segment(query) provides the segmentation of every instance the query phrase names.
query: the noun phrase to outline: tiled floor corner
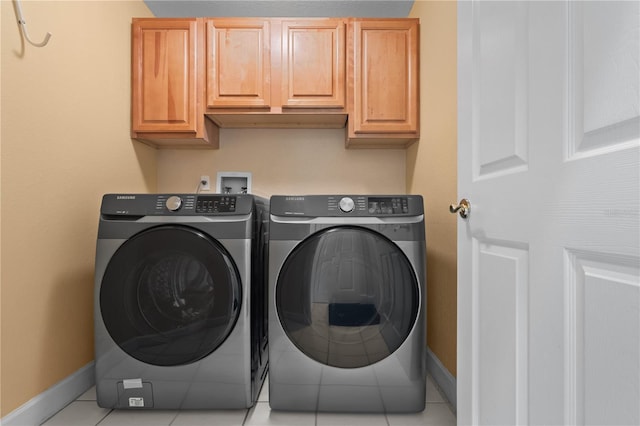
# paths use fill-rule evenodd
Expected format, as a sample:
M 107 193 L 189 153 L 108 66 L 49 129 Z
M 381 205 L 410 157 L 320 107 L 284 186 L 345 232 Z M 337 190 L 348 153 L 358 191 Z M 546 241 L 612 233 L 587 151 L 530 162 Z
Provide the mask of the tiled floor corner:
M 111 410 L 98 407 L 96 400 L 95 388 L 90 389 L 43 424 L 47 426 L 211 426 L 389 426 L 456 426 L 456 418 L 448 404 L 430 377 L 428 376 L 426 409 L 422 413 L 410 414 L 359 414 L 313 413 L 272 411 L 269 406 L 268 377 L 256 403 L 250 410 L 194 410 L 186 411 L 164 410 L 143 411 Z

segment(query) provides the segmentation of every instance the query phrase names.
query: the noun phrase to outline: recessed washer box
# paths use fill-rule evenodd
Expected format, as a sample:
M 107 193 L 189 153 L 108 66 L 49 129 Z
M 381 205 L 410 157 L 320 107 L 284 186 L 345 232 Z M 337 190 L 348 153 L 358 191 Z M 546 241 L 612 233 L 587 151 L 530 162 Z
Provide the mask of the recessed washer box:
M 232 194 L 245 193 L 252 193 L 252 172 L 218 172 L 217 177 L 216 192 L 223 194 L 228 193 Z

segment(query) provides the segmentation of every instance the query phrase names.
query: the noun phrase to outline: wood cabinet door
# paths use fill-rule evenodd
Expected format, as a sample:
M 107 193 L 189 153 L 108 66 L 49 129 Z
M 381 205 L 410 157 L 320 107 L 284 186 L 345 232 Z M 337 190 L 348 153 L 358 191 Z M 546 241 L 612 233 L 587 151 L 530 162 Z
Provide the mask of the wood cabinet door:
M 345 34 L 346 30 L 346 21 L 342 19 L 297 19 L 282 21 L 281 42 L 282 49 L 281 82 L 282 107 L 304 107 L 345 108 L 346 64 L 345 50 L 346 46 Z
M 196 58 L 196 52 L 198 48 L 198 19 L 134 19 L 132 29 L 132 132 L 197 132 L 198 85 L 198 66 Z
M 266 108 L 270 106 L 270 87 L 271 81 L 270 66 L 270 26 L 268 20 L 245 18 L 239 19 L 231 18 L 207 19 L 207 108 L 247 107 L 252 108 Z
M 353 46 L 353 109 L 349 127 L 349 137 L 356 137 L 360 134 L 417 134 L 419 127 L 419 39 L 417 19 L 363 19 L 354 21 Z

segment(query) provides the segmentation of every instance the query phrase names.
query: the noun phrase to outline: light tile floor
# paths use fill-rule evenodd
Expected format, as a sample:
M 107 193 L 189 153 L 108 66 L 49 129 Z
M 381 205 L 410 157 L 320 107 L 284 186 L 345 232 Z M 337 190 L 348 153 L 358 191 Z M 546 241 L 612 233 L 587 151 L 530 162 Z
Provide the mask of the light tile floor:
M 268 377 L 263 387 L 257 403 L 251 409 L 241 410 L 198 410 L 186 411 L 164 410 L 137 411 L 104 409 L 97 406 L 95 388 L 90 389 L 43 424 L 48 426 L 175 426 L 325 426 L 411 426 L 456 425 L 456 418 L 450 406 L 430 377 L 428 376 L 426 394 L 427 402 L 425 411 L 415 414 L 348 414 L 326 413 L 306 413 L 271 411 L 268 401 Z

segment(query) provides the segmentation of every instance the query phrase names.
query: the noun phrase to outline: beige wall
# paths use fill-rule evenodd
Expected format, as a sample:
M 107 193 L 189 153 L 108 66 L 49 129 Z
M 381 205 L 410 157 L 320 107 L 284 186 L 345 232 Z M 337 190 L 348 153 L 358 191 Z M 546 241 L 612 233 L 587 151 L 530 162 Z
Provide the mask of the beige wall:
M 421 59 L 421 138 L 419 144 L 415 144 L 407 150 L 407 192 L 423 194 L 425 202 L 425 214 L 427 245 L 427 331 L 428 346 L 452 374 L 456 376 L 457 282 L 456 260 L 457 252 L 456 217 L 448 212 L 448 205 L 456 200 L 457 192 L 457 64 L 456 53 L 457 9 L 455 1 L 432 1 L 416 0 L 409 16 L 421 18 Z
M 143 192 L 156 190 L 156 151 L 129 139 L 130 105 L 130 25 L 132 16 L 151 16 L 143 1 L 23 1 L 23 10 L 31 37 L 40 41 L 48 30 L 53 34 L 49 45 L 40 49 L 21 42 L 12 1 L 2 0 L 1 5 L 1 88 L 2 187 L 1 358 L 2 417 L 93 360 L 93 269 L 99 206 L 102 193 L 110 191 Z
M 297 129 L 285 130 L 221 129 L 221 149 L 213 151 L 191 150 L 158 150 L 158 191 L 163 192 L 194 192 L 201 174 L 210 175 L 214 192 L 217 172 L 222 171 L 252 172 L 252 192 L 257 195 L 268 196 L 275 194 L 368 193 L 402 193 L 406 191 L 405 150 L 374 150 L 368 149 L 348 150 L 344 148 L 345 129 L 321 130 L 303 130 Z

